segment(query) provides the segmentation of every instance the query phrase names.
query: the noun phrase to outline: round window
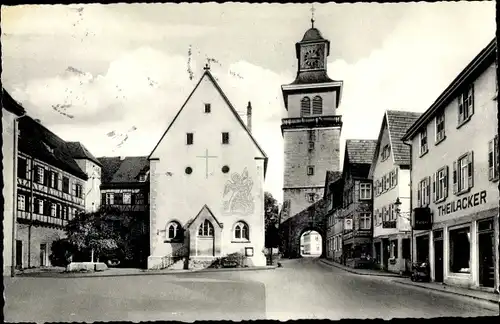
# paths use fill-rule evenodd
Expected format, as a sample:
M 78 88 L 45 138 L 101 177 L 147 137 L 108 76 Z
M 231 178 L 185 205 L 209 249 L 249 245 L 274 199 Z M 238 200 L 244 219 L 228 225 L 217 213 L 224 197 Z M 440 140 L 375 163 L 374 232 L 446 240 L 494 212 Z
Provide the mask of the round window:
M 192 169 L 191 167 L 187 167 L 185 170 L 186 175 L 187 174 L 191 174 L 193 170 Z
M 226 165 L 222 167 L 222 172 L 224 173 L 228 173 L 229 171 L 229 167 Z

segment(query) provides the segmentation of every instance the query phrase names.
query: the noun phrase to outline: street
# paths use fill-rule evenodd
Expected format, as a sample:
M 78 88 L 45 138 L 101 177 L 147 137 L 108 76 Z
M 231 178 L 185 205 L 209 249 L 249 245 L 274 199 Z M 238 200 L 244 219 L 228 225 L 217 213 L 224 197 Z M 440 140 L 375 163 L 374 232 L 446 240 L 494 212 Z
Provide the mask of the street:
M 498 314 L 498 306 L 489 303 L 404 285 L 392 282 L 392 278 L 363 276 L 349 273 L 323 264 L 313 257 L 294 260 L 283 260 L 283 267 L 274 270 L 201 272 L 184 274 L 81 278 L 4 278 L 6 287 L 5 320 L 9 322 L 32 321 L 63 321 L 67 322 L 171 320 L 191 321 L 198 320 L 288 319 L 325 318 L 334 320 L 344 318 L 384 318 L 404 317 L 425 318 L 447 316 L 494 316 Z

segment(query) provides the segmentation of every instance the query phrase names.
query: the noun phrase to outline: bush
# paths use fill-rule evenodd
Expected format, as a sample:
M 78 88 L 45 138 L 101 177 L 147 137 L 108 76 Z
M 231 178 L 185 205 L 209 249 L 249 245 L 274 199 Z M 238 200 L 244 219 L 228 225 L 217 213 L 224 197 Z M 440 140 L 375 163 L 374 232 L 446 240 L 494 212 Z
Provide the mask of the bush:
M 74 245 L 70 243 L 67 239 L 60 239 L 53 242 L 51 248 L 51 254 L 48 258 L 53 266 L 59 266 L 66 267 L 71 261 L 73 254 L 77 251 Z

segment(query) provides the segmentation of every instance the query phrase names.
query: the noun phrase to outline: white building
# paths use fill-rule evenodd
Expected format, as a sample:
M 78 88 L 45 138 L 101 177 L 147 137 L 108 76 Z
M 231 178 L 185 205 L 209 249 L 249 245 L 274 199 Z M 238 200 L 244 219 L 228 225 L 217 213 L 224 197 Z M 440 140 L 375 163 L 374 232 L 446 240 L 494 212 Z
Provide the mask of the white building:
M 411 270 L 410 223 L 410 147 L 402 142 L 401 138 L 407 130 L 418 118 L 422 114 L 409 112 L 388 110 L 384 114 L 375 152 L 369 174 L 369 178 L 373 180 L 373 255 L 376 266 L 380 269 L 398 273 Z M 399 201 L 401 205 L 397 208 L 396 201 Z
M 499 193 L 498 189 L 499 169 L 498 165 L 497 100 L 498 87 L 496 77 L 496 40 L 485 47 L 444 91 L 431 106 L 409 129 L 402 139 L 412 144 L 412 167 L 411 171 L 414 238 L 414 259 L 422 261 L 428 258 L 431 266 L 431 279 L 437 282 L 474 288 L 480 287 L 492 290 L 499 285 L 498 274 L 498 224 Z
M 263 188 L 267 161 L 267 157 L 255 140 L 219 86 L 207 66 L 205 71 L 193 91 L 175 117 L 150 155 L 150 255 L 148 259 L 148 268 L 162 267 L 162 260 L 173 255 L 186 256 L 199 261 L 209 263 L 218 257 L 237 252 L 247 256 L 249 265 L 264 266 L 266 262 L 264 251 L 264 192 Z

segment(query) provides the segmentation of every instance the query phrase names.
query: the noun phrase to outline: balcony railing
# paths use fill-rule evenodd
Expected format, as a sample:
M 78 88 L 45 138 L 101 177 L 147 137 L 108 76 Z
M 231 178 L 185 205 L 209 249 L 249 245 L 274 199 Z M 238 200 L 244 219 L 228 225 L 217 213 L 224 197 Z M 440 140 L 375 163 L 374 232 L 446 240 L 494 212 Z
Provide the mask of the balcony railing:
M 342 126 L 342 119 L 340 115 L 336 115 L 334 116 L 322 116 L 304 117 L 286 118 L 282 119 L 281 130 L 288 129 L 307 127 L 329 127 Z
M 68 220 L 63 219 L 52 216 L 42 215 L 43 214 L 34 213 L 30 216 L 30 212 L 24 211 L 17 211 L 17 217 L 24 220 L 28 221 L 37 222 L 53 225 L 59 226 L 63 227 L 67 225 Z

